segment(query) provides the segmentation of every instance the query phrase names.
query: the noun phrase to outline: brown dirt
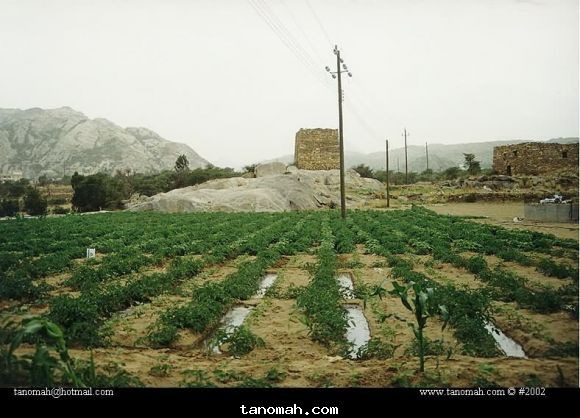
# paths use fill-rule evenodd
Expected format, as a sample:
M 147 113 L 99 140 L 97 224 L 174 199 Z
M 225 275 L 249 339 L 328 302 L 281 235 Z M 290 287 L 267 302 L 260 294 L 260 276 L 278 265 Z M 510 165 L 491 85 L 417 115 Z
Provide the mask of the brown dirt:
M 304 269 L 307 264 L 314 264 L 317 262 L 317 258 L 315 255 L 305 254 L 298 254 L 291 257 L 285 267 L 288 269 L 294 268 L 295 269 Z
M 533 357 L 545 357 L 547 352 L 555 343 L 578 342 L 578 322 L 571 318 L 570 314 L 564 312 L 560 312 L 549 314 L 541 314 L 526 310 L 517 308 L 516 303 L 510 303 L 494 302 L 497 312 L 494 316 L 496 323 L 503 332 L 521 345 L 528 356 Z
M 414 256 L 421 261 L 415 263 L 415 270 L 424 274 L 436 281 L 442 284 L 451 284 L 457 287 L 465 287 L 471 289 L 476 289 L 484 287 L 486 286 L 472 274 L 462 269 L 459 269 L 448 263 L 441 263 L 435 260 L 430 256 Z
M 273 368 L 283 373 L 282 382 L 274 384 L 281 387 L 392 387 L 404 385 L 470 387 L 476 386 L 483 379 L 503 387 L 522 386 L 532 378 L 543 386 L 561 386 L 557 366 L 561 367 L 565 385 L 576 387 L 578 379 L 578 362 L 574 359 L 527 359 L 497 358 L 485 359 L 461 356 L 454 356 L 448 360 L 441 358 L 438 366 L 435 358 L 429 356 L 426 361 L 426 373 L 421 376 L 417 371 L 417 358 L 401 357 L 385 360 L 352 361 L 330 356 L 311 358 L 290 356 L 287 360 L 267 359 L 268 348 L 258 349 L 249 355 L 239 359 L 230 357 L 205 355 L 198 352 L 178 352 L 171 350 L 110 348 L 93 350 L 94 362 L 102 367 L 112 363 L 120 364 L 123 369 L 139 378 L 148 387 L 175 387 L 183 385 L 185 381 L 196 381 L 194 377 L 188 377 L 193 370 L 199 372 L 213 384 L 219 386 L 237 386 L 242 382 L 239 376 L 228 382 L 220 382 L 214 373 L 219 370 L 263 379 L 267 371 Z M 75 357 L 89 359 L 88 351 L 72 349 L 71 354 Z M 157 376 L 153 368 L 167 364 L 167 372 Z M 19 350 L 23 353 L 31 350 Z
M 509 229 L 525 229 L 554 235 L 561 238 L 569 238 L 578 240 L 579 236 L 579 228 L 578 223 L 548 223 L 529 221 L 518 222 L 518 223 L 513 222 L 514 217 L 524 218 L 524 212 L 523 203 L 515 203 L 511 202 L 499 203 L 488 203 L 477 202 L 473 203 L 453 203 L 426 205 L 424 206 L 440 214 L 463 216 L 483 216 L 487 218 L 483 219 L 472 219 L 477 222 L 499 225 Z
M 566 266 L 574 268 L 578 268 L 578 250 L 568 250 L 567 256 L 561 256 L 547 255 L 542 253 L 534 252 L 524 252 L 524 254 L 532 258 L 538 259 L 547 257 L 558 263 L 562 264 Z
M 189 298 L 172 295 L 161 295 L 153 300 L 151 303 L 136 305 L 116 314 L 104 324 L 104 328 L 111 331 L 111 344 L 116 347 L 124 347 L 128 348 L 137 347 L 147 347 L 149 344 L 146 337 L 157 320 L 160 314 L 170 308 L 185 304 L 189 301 Z
M 111 341 L 114 346 L 127 347 L 143 347 L 150 346 L 146 338 L 161 313 L 168 309 L 187 304 L 190 300 L 191 293 L 194 288 L 208 281 L 218 282 L 237 270 L 237 266 L 251 257 L 243 256 L 219 266 L 208 269 L 195 276 L 182 282 L 174 294 L 155 297 L 151 302 L 132 307 L 116 314 L 106 322 L 105 327 L 111 331 Z M 178 339 L 174 348 L 190 347 L 198 342 L 202 337 L 187 330 L 180 330 Z
M 405 356 L 405 350 L 410 348 L 415 338 L 409 324 L 414 322 L 414 315 L 403 306 L 398 297 L 386 295 L 381 299 L 371 298 L 364 313 L 367 318 L 372 337 L 375 336 L 380 338 L 384 341 L 398 347 L 395 352 L 395 357 Z M 393 288 L 390 268 L 367 268 L 354 269 L 354 283 L 355 289 L 362 284 L 369 286 L 379 285 L 388 290 Z M 432 340 L 442 339 L 446 344 L 455 348 L 458 344 L 449 328 L 442 332 L 441 329 L 442 323 L 435 318 L 431 318 L 425 331 L 428 338 Z
M 362 386 L 367 387 L 386 387 L 415 385 L 440 387 L 448 385 L 456 387 L 475 386 L 491 382 L 501 386 L 525 386 L 532 380 L 544 386 L 578 385 L 578 358 L 545 358 L 546 351 L 555 343 L 573 341 L 578 337 L 578 323 L 565 313 L 542 315 L 519 309 L 513 304 L 497 304 L 496 323 L 504 332 L 522 345 L 531 359 L 496 358 L 484 359 L 457 355 L 461 348 L 448 328 L 442 332 L 440 321 L 430 318 L 425 332 L 432 341 L 443 336 L 446 345 L 453 349 L 451 359 L 428 357 L 425 372 L 422 376 L 417 373 L 418 359 L 405 353 L 415 339 L 407 323 L 414 321 L 412 313 L 405 309 L 398 298 L 388 295 L 382 299 L 372 298 L 364 310 L 372 335 L 398 347 L 393 358 L 385 360 L 374 359 L 355 361 L 343 358 L 310 339 L 300 311 L 295 307 L 295 300 L 270 297 L 247 301 L 256 307 L 245 324 L 265 341 L 265 346 L 254 350 L 241 358 L 207 354 L 198 343 L 205 337 L 186 330 L 180 333 L 180 338 L 173 348 L 152 350 L 144 341 L 150 327 L 164 310 L 188 302 L 190 291 L 199 283 L 221 280 L 236 269 L 238 264 L 250 258 L 242 257 L 232 262 L 207 270 L 197 277 L 183 282 L 177 295 L 161 295 L 148 304 L 139 305 L 117 314 L 106 324 L 113 333 L 113 347 L 93 349 L 95 362 L 101 368 L 113 361 L 141 380 L 146 386 L 173 387 L 196 381 L 200 376 L 219 386 L 236 386 L 249 376 L 255 379 L 263 379 L 266 373 L 274 368 L 283 374 L 282 381 L 274 384 L 284 387 Z M 382 257 L 364 254 L 364 246 L 358 245 L 355 254 L 341 255 L 341 265 L 346 266 L 354 261 L 362 262 L 362 267 L 347 268 L 354 273 L 354 287 L 381 285 L 390 290 L 392 286 L 389 267 L 374 267 L 386 260 Z M 408 256 L 415 262 L 415 268 L 437 281 L 474 288 L 482 284 L 471 274 L 448 264 L 435 263 L 430 256 Z M 275 266 L 279 276 L 275 286 L 282 291 L 291 286 L 306 286 L 311 279 L 305 264 L 317 262 L 316 256 L 300 253 Z M 73 356 L 88 358 L 89 351 L 72 349 Z M 42 312 L 43 306 L 33 306 L 21 312 Z M 1 309 L 14 309 L 13 304 L 2 302 Z M 558 365 L 562 371 L 565 383 L 559 378 Z M 56 286 L 64 279 L 53 277 Z M 505 264 L 510 270 L 521 266 Z M 224 378 L 224 372 L 230 372 L 231 378 Z
M 483 255 L 491 269 L 497 266 L 501 266 L 507 270 L 514 272 L 519 276 L 527 280 L 532 287 L 537 287 L 546 286 L 556 288 L 556 289 L 569 284 L 572 283 L 572 279 L 561 279 L 554 277 L 547 276 L 536 270 L 536 268 L 532 266 L 523 266 L 514 262 L 505 261 L 493 255 Z

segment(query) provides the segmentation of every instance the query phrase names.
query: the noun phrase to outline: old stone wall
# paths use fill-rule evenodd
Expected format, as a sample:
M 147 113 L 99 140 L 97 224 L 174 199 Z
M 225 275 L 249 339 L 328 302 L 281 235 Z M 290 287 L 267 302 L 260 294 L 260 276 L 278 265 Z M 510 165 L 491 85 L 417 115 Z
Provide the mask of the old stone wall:
M 338 129 L 301 129 L 296 133 L 295 142 L 295 164 L 299 169 L 312 170 L 322 170 L 339 169 L 340 165 L 340 155 L 338 133 Z
M 498 174 L 515 175 L 569 174 L 573 174 L 578 175 L 579 154 L 579 148 L 578 144 L 536 143 L 524 143 L 511 145 L 494 147 L 493 156 L 493 168 Z

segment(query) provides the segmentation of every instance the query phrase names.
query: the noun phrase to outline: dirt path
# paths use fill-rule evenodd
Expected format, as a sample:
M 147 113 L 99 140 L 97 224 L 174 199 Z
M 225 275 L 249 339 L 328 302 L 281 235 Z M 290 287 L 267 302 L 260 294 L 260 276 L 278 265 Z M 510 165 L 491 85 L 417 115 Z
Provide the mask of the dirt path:
M 552 234 L 561 238 L 569 238 L 578 240 L 579 236 L 579 228 L 578 223 L 546 223 L 530 221 L 514 222 L 515 217 L 524 218 L 524 207 L 523 203 L 515 203 L 511 202 L 499 203 L 491 203 L 476 202 L 472 203 L 459 203 L 429 204 L 424 206 L 439 214 L 461 216 L 482 216 L 486 219 L 473 219 L 477 222 L 500 225 L 506 228 L 526 229 L 544 233 Z

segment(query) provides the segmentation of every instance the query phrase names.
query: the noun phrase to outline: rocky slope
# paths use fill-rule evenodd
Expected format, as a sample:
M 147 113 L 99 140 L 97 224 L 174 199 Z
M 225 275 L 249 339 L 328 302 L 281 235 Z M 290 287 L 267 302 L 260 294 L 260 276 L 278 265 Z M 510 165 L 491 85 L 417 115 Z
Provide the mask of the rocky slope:
M 339 170 L 317 171 L 299 170 L 292 166 L 288 167 L 280 163 L 271 163 L 256 167 L 257 178 L 245 178 L 241 177 L 212 180 L 202 184 L 175 190 L 150 197 L 141 197 L 128 202 L 128 210 L 135 211 L 187 212 L 215 211 L 236 212 L 277 212 L 295 210 L 304 210 L 333 207 L 340 205 L 340 195 Z M 375 179 L 361 178 L 353 169 L 346 172 L 347 206 L 352 208 L 364 200 L 364 195 L 384 191 L 384 185 Z
M 145 128 L 123 128 L 105 119 L 91 119 L 79 112 L 67 107 L 55 109 L 43 109 L 35 108 L 26 110 L 10 109 L 0 109 L 0 174 L 9 174 L 21 171 L 24 177 L 35 178 L 43 174 L 53 177 L 62 177 L 63 173 L 69 175 L 76 171 L 85 174 L 100 172 L 112 173 L 119 169 L 130 169 L 143 173 L 172 168 L 178 155 L 186 154 L 192 169 L 209 164 L 187 145 L 168 141 L 164 139 L 154 132 Z

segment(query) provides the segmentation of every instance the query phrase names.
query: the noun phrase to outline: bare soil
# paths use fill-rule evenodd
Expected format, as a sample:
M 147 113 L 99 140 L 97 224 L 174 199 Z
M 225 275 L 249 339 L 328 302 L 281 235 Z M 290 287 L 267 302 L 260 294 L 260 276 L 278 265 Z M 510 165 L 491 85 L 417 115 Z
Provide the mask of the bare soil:
M 500 225 L 509 229 L 526 229 L 539 232 L 551 234 L 561 238 L 579 239 L 579 230 L 578 223 L 548 223 L 529 221 L 513 222 L 514 217 L 524 218 L 524 206 L 523 202 L 518 203 L 510 202 L 495 203 L 489 202 L 475 202 L 473 203 L 456 203 L 434 204 L 424 206 L 440 214 L 463 216 L 471 216 L 484 217 L 484 219 L 473 219 L 477 222 Z

